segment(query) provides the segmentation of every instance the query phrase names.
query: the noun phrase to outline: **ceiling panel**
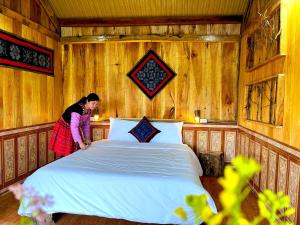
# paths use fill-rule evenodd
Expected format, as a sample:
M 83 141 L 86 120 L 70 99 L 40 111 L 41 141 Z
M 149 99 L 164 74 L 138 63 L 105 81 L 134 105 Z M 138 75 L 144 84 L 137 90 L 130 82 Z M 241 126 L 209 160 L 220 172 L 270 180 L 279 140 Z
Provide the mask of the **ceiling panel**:
M 66 18 L 122 18 L 145 17 L 193 16 L 230 16 L 243 15 L 246 9 L 249 0 L 48 0 L 54 11 L 57 17 L 61 19 Z

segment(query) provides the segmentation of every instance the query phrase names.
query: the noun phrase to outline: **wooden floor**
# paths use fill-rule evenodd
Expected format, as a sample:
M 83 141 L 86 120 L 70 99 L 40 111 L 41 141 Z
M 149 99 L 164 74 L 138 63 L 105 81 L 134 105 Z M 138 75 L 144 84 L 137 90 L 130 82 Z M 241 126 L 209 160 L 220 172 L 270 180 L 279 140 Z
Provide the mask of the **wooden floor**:
M 138 223 L 126 221 L 125 220 L 109 219 L 92 216 L 88 216 L 65 214 L 58 214 L 56 219 L 57 219 L 56 225 L 141 225 L 144 223 Z M 11 193 L 5 193 L 0 196 L 0 224 L 6 223 L 9 224 L 15 223 L 19 221 L 19 216 L 17 215 L 17 211 L 19 202 L 15 199 Z M 203 177 L 201 179 L 204 187 L 208 190 L 215 201 L 218 209 L 220 209 L 220 203 L 218 200 L 218 195 L 221 190 L 220 186 L 217 182 L 216 178 L 210 177 Z M 258 208 L 256 202 L 256 197 L 252 192 L 245 201 L 242 207 L 247 218 L 251 219 L 258 212 Z

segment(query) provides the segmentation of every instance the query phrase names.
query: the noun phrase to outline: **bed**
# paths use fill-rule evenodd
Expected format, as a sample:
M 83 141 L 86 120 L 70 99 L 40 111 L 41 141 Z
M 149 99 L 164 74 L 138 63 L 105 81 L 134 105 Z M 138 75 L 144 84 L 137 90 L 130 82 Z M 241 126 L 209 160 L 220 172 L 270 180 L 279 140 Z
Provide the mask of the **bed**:
M 194 224 L 194 219 L 191 211 L 185 204 L 185 196 L 189 194 L 205 194 L 208 198 L 208 203 L 216 213 L 216 207 L 212 198 L 202 185 L 199 178 L 202 174 L 202 168 L 194 152 L 186 144 L 146 143 L 112 140 L 103 140 L 97 142 L 93 142 L 87 150 L 79 150 L 72 154 L 51 163 L 37 170 L 25 180 L 24 185 L 28 187 L 32 187 L 42 195 L 48 194 L 53 196 L 54 206 L 44 208 L 47 214 L 62 213 L 99 216 L 109 218 L 115 218 L 146 223 L 171 224 Z M 178 207 L 183 207 L 189 214 L 189 221 L 183 221 L 175 215 L 174 210 Z M 32 216 L 29 208 L 25 209 L 20 206 L 19 215 Z

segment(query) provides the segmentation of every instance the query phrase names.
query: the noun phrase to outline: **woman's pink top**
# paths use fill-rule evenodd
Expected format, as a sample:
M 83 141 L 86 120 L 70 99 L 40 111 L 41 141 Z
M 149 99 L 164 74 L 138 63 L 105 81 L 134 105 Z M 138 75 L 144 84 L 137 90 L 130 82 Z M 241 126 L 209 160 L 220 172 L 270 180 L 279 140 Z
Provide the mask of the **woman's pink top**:
M 74 140 L 74 142 L 79 142 L 80 140 L 85 141 L 83 140 L 82 140 L 82 136 L 85 139 L 90 140 L 90 113 L 88 113 L 81 115 L 79 113 L 73 112 L 71 114 L 71 118 L 70 125 L 72 136 Z

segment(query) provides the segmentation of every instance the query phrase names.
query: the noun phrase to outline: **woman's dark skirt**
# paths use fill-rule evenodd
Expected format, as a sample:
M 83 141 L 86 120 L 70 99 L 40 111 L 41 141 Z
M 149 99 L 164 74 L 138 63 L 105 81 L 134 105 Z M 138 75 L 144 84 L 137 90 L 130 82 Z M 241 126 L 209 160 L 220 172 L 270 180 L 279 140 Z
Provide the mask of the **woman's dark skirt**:
M 77 150 L 78 145 L 74 142 L 71 132 L 70 125 L 63 120 L 63 118 L 60 118 L 56 123 L 53 129 L 52 135 L 49 144 L 49 149 L 53 151 L 58 155 L 60 156 L 64 156 L 68 155 Z

